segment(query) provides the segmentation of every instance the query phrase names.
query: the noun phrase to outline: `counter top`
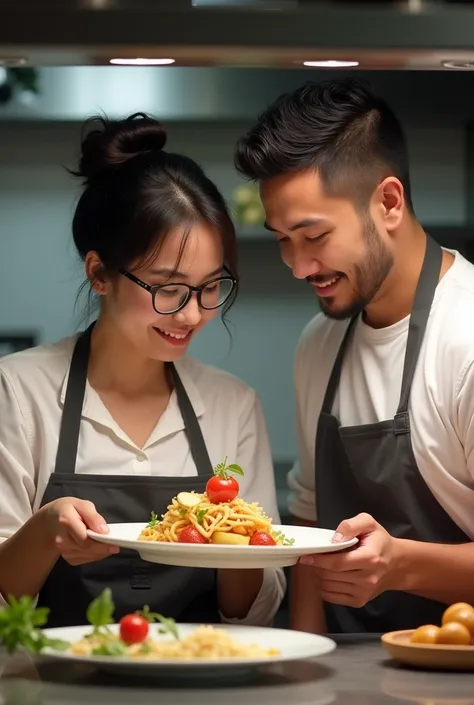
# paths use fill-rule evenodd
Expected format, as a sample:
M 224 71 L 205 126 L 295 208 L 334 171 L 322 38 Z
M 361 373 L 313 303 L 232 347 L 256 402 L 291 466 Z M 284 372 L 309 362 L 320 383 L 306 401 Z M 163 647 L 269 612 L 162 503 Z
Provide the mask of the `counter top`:
M 311 661 L 287 663 L 262 669 L 250 680 L 211 684 L 182 680 L 174 683 L 156 678 L 144 680 L 133 677 L 124 677 L 108 675 L 85 666 L 51 662 L 37 662 L 25 656 L 8 657 L 0 652 L 0 705 L 183 705 L 259 705 L 263 703 L 284 705 L 394 705 L 407 702 L 428 705 L 474 705 L 474 673 L 446 673 L 412 670 L 393 663 L 382 647 L 378 636 L 343 635 L 334 638 L 339 646 L 332 653 Z

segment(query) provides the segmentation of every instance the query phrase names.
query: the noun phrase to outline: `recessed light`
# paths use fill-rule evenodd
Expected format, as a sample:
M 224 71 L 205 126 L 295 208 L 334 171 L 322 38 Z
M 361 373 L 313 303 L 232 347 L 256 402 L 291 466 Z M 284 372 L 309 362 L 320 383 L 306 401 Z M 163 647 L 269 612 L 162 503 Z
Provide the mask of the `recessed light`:
M 310 67 L 333 68 L 340 68 L 355 67 L 359 65 L 358 61 L 332 60 L 318 60 L 314 61 L 303 61 L 304 66 Z
M 141 66 L 164 65 L 169 65 L 175 63 L 175 59 L 169 58 L 114 58 L 110 59 L 110 63 L 116 65 L 136 65 Z
M 474 61 L 470 60 L 464 60 L 466 61 L 458 60 L 450 60 L 446 61 L 441 61 L 442 66 L 446 68 L 457 69 L 463 69 L 467 70 L 470 69 L 474 69 Z
M 27 59 L 23 57 L 0 57 L 0 67 L 11 68 L 23 66 L 27 63 Z

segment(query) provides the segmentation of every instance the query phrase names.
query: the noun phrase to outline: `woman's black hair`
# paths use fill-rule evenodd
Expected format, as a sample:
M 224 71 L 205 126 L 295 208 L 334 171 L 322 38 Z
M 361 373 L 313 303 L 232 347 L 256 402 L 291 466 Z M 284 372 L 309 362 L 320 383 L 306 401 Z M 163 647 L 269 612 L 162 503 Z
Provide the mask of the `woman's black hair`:
M 82 139 L 79 168 L 71 173 L 83 180 L 83 191 L 76 208 L 72 225 L 74 244 L 83 261 L 89 251 L 96 251 L 103 266 L 97 276 L 112 277 L 132 267 L 142 266 L 158 254 L 167 236 L 180 227 L 184 232 L 177 267 L 190 231 L 195 224 L 203 223 L 211 227 L 221 236 L 224 253 L 224 265 L 238 281 L 236 233 L 223 196 L 197 163 L 185 156 L 164 151 L 166 134 L 160 122 L 143 113 L 136 113 L 122 120 L 94 117 L 86 122 L 85 129 L 90 128 Z M 236 299 L 237 285 L 222 312 L 223 318 Z

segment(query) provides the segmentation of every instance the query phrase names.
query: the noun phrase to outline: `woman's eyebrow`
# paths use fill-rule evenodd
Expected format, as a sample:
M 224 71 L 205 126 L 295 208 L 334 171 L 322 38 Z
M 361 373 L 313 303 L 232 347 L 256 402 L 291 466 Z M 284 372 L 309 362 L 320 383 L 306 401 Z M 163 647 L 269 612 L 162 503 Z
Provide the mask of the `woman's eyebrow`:
M 150 274 L 164 276 L 168 278 L 173 277 L 179 277 L 183 279 L 187 279 L 188 275 L 187 274 L 175 269 L 160 268 L 158 269 L 154 268 L 148 271 Z M 220 266 L 208 274 L 207 277 L 212 277 L 222 273 L 223 268 L 224 267 Z

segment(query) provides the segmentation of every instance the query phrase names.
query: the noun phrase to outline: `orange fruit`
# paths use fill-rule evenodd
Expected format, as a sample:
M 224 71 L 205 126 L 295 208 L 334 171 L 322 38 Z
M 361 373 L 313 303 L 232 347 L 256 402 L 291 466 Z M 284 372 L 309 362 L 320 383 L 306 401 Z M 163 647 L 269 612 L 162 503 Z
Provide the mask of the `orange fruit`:
M 450 616 L 449 622 L 456 622 L 464 625 L 469 631 L 472 637 L 474 634 L 474 608 L 460 607 L 457 611 L 453 611 Z
M 471 637 L 470 633 L 466 626 L 457 622 L 446 622 L 440 629 L 438 634 L 437 641 L 438 644 L 442 644 L 461 645 L 465 646 L 470 645 Z
M 415 630 L 411 637 L 410 641 L 413 643 L 428 644 L 428 643 L 433 644 L 437 643 L 437 639 L 440 629 L 439 627 L 434 625 L 429 624 L 421 626 Z
M 451 605 L 447 608 L 443 614 L 442 619 L 442 624 L 452 621 L 452 615 L 460 611 L 465 609 L 470 610 L 474 610 L 474 609 L 471 605 L 467 603 L 459 602 L 460 603 L 455 603 Z

